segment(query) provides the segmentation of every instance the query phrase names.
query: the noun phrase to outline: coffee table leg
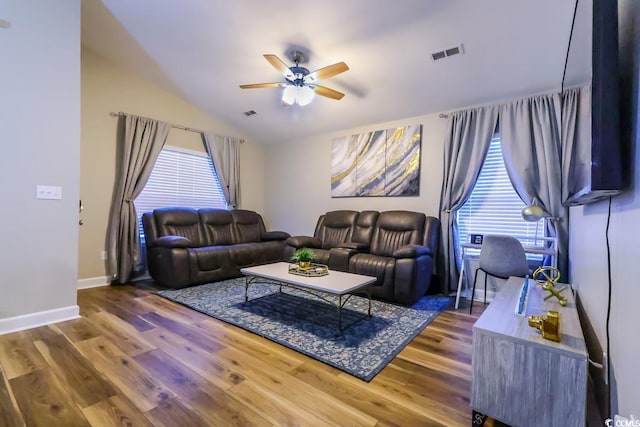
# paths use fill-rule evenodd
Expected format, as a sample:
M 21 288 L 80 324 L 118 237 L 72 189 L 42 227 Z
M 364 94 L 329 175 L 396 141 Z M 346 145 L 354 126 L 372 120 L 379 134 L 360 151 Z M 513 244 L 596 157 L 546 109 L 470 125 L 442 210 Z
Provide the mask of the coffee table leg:
M 249 301 L 248 300 L 248 292 L 249 280 L 249 276 L 245 276 L 245 302 Z
M 338 335 L 341 335 L 342 329 L 342 295 L 339 295 L 338 308 Z
M 368 316 L 370 317 L 372 316 L 371 311 L 371 286 L 370 284 L 367 288 L 368 290 L 367 295 L 368 293 Z

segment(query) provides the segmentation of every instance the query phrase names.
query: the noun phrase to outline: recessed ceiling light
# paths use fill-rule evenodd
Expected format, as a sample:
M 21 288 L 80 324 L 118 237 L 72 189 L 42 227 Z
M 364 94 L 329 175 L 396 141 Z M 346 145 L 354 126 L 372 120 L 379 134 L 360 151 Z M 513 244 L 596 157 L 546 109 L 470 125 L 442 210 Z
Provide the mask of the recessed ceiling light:
M 11 27 L 11 23 L 8 21 L 1 19 L 0 20 L 0 28 L 9 28 Z

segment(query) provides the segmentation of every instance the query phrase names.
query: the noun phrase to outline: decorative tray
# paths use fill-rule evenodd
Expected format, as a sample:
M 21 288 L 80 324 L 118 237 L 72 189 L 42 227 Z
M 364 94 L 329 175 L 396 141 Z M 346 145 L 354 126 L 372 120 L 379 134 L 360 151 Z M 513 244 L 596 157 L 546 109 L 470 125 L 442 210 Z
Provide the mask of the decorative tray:
M 320 264 L 311 263 L 311 267 L 303 269 L 298 266 L 298 264 L 289 264 L 288 272 L 292 274 L 309 277 L 318 277 L 328 275 L 329 271 L 328 266 Z

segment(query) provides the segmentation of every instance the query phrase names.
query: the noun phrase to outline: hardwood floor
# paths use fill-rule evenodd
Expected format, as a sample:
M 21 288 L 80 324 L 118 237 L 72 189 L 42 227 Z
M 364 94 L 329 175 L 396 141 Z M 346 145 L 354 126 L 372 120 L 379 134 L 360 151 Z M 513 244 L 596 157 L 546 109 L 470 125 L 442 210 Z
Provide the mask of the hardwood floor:
M 471 328 L 485 306 L 476 303 L 472 316 L 465 309 L 444 311 L 380 373 L 369 384 L 336 369 L 250 333 L 154 295 L 152 286 L 110 286 L 78 291 L 81 319 L 0 336 L 0 426 L 232 426 L 294 425 L 305 426 L 454 426 L 471 424 L 469 397 L 471 374 Z

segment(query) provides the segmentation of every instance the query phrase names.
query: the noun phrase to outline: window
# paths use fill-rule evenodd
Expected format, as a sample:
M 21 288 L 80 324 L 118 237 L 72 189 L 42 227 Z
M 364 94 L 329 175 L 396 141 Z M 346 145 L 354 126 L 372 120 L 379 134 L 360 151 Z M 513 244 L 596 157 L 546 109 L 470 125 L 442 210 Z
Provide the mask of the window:
M 160 153 L 150 177 L 144 189 L 134 201 L 137 213 L 141 239 L 144 240 L 141 218 L 142 214 L 161 207 L 180 206 L 197 208 L 209 207 L 227 209 L 227 204 L 221 186 L 214 169 L 210 157 L 205 153 L 197 152 L 165 146 Z
M 458 259 L 460 263 L 461 252 L 460 245 L 470 242 L 469 234 L 507 234 L 515 236 L 525 245 L 535 245 L 535 237 L 542 237 L 546 228 L 543 219 L 537 225 L 538 229 L 536 232 L 536 223 L 525 221 L 522 217 L 522 210 L 526 206 L 516 193 L 508 177 L 501 150 L 500 137 L 496 134 L 492 139 L 489 150 L 474 188 L 470 197 L 458 211 L 456 215 Z M 541 256 L 535 256 L 527 255 L 530 260 L 541 260 Z

